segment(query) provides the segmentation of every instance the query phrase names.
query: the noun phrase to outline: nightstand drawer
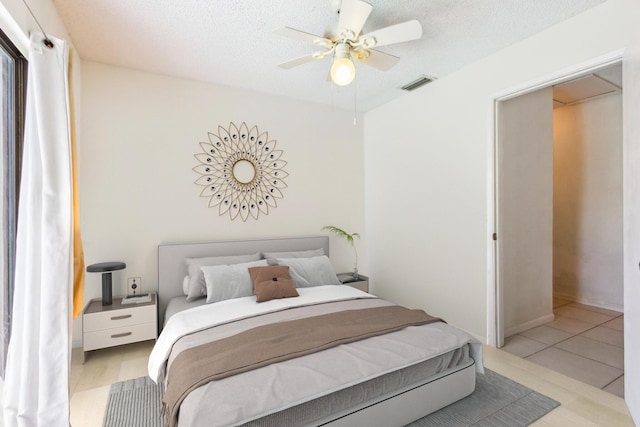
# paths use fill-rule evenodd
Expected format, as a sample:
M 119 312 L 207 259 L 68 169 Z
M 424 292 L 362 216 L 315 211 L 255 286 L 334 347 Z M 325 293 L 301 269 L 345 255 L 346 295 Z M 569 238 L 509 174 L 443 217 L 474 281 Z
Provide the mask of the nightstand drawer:
M 103 348 L 121 345 L 135 342 L 156 339 L 156 326 L 155 321 L 153 323 L 139 324 L 91 332 L 85 332 L 83 335 L 83 343 L 84 351 L 88 351 Z
M 156 322 L 156 305 L 148 305 L 121 309 L 117 310 L 94 313 L 84 315 L 83 324 L 84 322 L 84 332 L 91 332 L 142 324 Z

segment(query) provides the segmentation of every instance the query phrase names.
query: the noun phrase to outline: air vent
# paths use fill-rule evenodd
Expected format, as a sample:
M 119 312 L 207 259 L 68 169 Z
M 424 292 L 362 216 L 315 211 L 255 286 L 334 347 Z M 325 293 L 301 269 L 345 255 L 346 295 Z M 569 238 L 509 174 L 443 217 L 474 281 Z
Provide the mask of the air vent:
M 401 87 L 402 90 L 411 91 L 428 83 L 429 83 L 436 79 L 431 77 L 425 76 L 424 75 L 422 76 L 416 80 Z

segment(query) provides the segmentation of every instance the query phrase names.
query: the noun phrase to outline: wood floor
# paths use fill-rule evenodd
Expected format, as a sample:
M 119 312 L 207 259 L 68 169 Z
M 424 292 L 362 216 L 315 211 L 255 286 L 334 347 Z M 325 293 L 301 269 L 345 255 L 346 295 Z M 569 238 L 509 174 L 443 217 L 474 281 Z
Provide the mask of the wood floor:
M 579 427 L 600 426 L 605 427 L 634 426 L 625 403 L 621 398 L 592 386 L 585 384 L 501 350 L 484 346 L 484 363 L 486 367 L 550 397 L 560 402 L 560 406 L 532 425 L 536 426 Z M 147 359 L 154 342 L 151 341 L 93 352 L 83 366 L 80 349 L 74 349 L 72 359 L 72 367 L 71 426 L 76 427 L 101 427 L 111 382 L 121 381 L 146 375 Z

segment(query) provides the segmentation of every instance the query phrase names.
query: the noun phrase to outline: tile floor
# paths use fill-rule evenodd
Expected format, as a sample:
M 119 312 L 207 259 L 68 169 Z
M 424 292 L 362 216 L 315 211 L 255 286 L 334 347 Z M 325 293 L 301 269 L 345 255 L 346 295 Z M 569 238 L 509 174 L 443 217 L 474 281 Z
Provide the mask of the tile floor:
M 622 313 L 554 298 L 554 307 L 555 321 L 506 338 L 503 350 L 537 364 L 611 393 L 624 398 L 624 350 L 623 329 L 624 317 Z

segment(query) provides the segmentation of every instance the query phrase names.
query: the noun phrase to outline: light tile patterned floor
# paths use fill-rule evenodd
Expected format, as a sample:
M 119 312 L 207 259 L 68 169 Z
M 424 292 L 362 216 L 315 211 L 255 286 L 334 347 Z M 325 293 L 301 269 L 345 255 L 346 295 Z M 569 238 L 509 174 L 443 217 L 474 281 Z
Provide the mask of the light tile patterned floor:
M 503 350 L 550 369 L 624 398 L 624 348 L 623 329 L 624 317 L 622 313 L 554 298 L 554 307 L 555 321 L 506 338 Z

